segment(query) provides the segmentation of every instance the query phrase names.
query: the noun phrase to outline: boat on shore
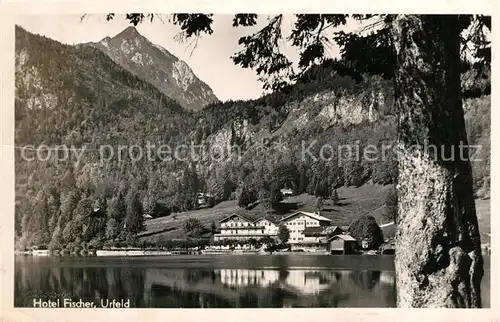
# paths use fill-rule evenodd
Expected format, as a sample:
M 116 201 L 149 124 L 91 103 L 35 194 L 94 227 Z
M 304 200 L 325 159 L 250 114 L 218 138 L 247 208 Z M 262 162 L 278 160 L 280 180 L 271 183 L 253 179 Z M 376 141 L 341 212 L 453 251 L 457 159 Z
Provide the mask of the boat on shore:
M 96 252 L 96 256 L 163 256 L 172 255 L 175 254 L 171 251 L 166 251 L 156 250 L 158 251 L 150 250 L 97 250 Z

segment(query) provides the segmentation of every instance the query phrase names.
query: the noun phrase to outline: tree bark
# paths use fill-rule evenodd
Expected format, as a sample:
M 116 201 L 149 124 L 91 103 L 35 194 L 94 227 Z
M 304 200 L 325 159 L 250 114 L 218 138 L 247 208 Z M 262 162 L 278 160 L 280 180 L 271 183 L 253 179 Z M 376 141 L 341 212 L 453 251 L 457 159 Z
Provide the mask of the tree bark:
M 467 150 L 467 141 L 461 95 L 460 33 L 463 28 L 461 17 L 432 15 L 425 16 L 409 15 L 398 15 L 393 19 L 392 33 L 397 59 L 395 75 L 395 102 L 398 113 L 398 156 L 399 160 L 398 195 L 398 209 L 395 264 L 396 270 L 397 307 L 442 307 L 481 308 L 480 284 L 483 274 L 483 262 L 472 185 L 472 172 Z

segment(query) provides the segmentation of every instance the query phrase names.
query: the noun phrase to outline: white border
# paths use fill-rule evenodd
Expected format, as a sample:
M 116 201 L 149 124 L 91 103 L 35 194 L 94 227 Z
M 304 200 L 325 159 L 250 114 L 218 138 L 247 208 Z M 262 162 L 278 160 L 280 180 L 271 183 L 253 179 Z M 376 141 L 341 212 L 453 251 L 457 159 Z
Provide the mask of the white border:
M 427 321 L 431 320 L 448 321 L 500 321 L 498 289 L 494 286 L 500 286 L 498 278 L 499 258 L 493 251 L 491 257 L 491 308 L 478 310 L 436 309 L 346 309 L 339 308 L 323 309 L 88 309 L 81 311 L 74 309 L 23 309 L 13 308 L 14 218 L 14 155 L 12 146 L 14 142 L 14 24 L 16 14 L 45 14 L 152 12 L 162 13 L 189 12 L 233 13 L 242 12 L 267 13 L 419 13 L 448 13 L 491 14 L 493 18 L 493 35 L 497 34 L 500 26 L 496 21 L 498 10 L 498 1 L 479 0 L 419 1 L 343 1 L 251 0 L 201 0 L 115 1 L 40 1 L 5 2 L 0 4 L 0 116 L 0 134 L 2 146 L 0 152 L 0 202 L 1 208 L 0 236 L 1 240 L 0 265 L 0 285 L 2 294 L 0 302 L 0 320 L 11 321 L 139 321 L 259 321 L 276 317 L 288 321 L 305 321 L 321 319 L 325 321 L 350 321 L 367 320 L 394 321 Z M 499 174 L 498 146 L 499 128 L 492 126 L 491 141 L 492 154 L 491 185 L 491 235 L 492 250 L 496 251 L 498 244 L 499 202 L 497 198 Z M 497 72 L 492 75 L 492 125 L 500 118 L 497 102 Z M 494 55 L 499 51 L 495 37 L 493 37 L 493 54 L 492 71 L 500 70 L 499 61 Z

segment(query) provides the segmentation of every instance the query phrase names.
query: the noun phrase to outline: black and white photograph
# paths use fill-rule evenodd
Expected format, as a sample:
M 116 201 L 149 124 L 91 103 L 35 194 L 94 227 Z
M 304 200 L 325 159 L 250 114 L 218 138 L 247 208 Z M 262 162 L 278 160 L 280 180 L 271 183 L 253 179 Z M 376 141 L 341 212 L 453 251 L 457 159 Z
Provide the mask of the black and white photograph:
M 486 309 L 494 307 L 491 295 L 491 139 L 492 16 L 484 14 L 374 14 L 358 13 L 313 14 L 107 13 L 19 14 L 15 17 L 14 140 L 15 180 L 13 308 L 163 309 L 322 308 L 461 308 Z

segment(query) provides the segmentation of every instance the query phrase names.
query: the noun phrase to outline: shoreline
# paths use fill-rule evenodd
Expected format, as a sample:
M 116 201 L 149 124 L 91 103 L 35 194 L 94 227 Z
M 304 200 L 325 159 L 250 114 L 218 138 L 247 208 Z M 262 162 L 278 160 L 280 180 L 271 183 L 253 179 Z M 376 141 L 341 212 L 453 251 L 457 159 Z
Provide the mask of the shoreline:
M 394 256 L 394 254 L 370 253 L 360 253 L 348 255 L 340 254 L 332 254 L 326 251 L 307 252 L 279 251 L 270 252 L 259 250 L 170 250 L 142 250 L 132 249 L 130 250 L 98 250 L 79 252 L 52 252 L 43 250 L 33 251 L 14 251 L 14 256 L 45 257 L 136 257 L 159 256 L 194 255 L 192 256 L 215 255 L 231 255 L 235 256 L 240 255 L 297 255 L 310 256 L 317 255 L 340 256 Z M 483 250 L 482 255 L 484 256 L 488 256 L 491 254 Z
M 236 256 L 241 255 L 288 255 L 311 256 L 317 255 L 342 256 L 347 256 L 340 254 L 332 254 L 326 251 L 306 252 L 282 251 L 267 252 L 260 250 L 177 250 L 168 251 L 166 250 L 140 250 L 134 249 L 132 250 L 96 250 L 92 252 L 76 253 L 67 253 L 44 251 L 15 251 L 15 256 L 46 257 L 130 257 L 164 256 L 189 255 L 197 256 L 210 255 L 232 255 Z M 372 254 L 353 254 L 349 256 L 371 256 L 375 255 L 390 256 L 392 255 Z

